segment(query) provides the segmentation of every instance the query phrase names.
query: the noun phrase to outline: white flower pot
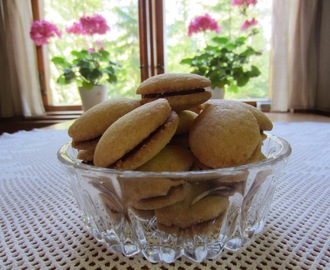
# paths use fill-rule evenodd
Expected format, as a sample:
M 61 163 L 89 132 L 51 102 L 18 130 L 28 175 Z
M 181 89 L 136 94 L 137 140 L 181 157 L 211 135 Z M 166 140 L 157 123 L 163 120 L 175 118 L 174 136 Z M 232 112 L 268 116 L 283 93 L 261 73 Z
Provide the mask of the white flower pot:
M 224 99 L 224 88 L 220 88 L 216 87 L 217 88 L 206 87 L 205 90 L 210 91 L 212 95 L 211 98 L 214 99 Z
M 88 89 L 88 90 L 82 87 L 79 87 L 79 92 L 82 102 L 82 106 L 84 111 L 86 111 L 92 107 L 98 104 L 107 100 L 107 86 L 105 85 L 98 85 L 91 88 L 93 89 Z

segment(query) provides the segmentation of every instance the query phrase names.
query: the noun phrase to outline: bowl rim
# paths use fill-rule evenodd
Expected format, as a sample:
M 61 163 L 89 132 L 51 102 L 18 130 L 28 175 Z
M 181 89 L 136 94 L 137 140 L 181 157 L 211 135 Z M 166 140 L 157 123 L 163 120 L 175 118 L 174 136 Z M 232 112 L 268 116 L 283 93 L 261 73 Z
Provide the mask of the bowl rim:
M 68 155 L 68 151 L 73 150 L 72 146 L 70 141 L 61 146 L 57 153 L 57 158 L 60 163 L 68 167 L 73 167 L 78 169 L 92 172 L 112 174 L 116 174 L 122 177 L 130 177 L 141 178 L 145 177 L 160 178 L 166 177 L 175 179 L 185 177 L 196 177 L 218 175 L 218 174 L 229 175 L 238 174 L 249 169 L 254 169 L 262 167 L 262 168 L 273 165 L 281 161 L 287 159 L 291 155 L 292 149 L 290 144 L 284 139 L 278 136 L 265 132 L 264 133 L 268 139 L 275 141 L 279 146 L 280 144 L 280 149 L 276 153 L 275 157 L 267 158 L 267 159 L 256 162 L 238 166 L 215 169 L 211 169 L 195 171 L 169 172 L 150 172 L 146 171 L 126 170 L 121 170 L 109 168 L 103 168 L 90 165 L 82 163 L 78 158 L 72 158 Z

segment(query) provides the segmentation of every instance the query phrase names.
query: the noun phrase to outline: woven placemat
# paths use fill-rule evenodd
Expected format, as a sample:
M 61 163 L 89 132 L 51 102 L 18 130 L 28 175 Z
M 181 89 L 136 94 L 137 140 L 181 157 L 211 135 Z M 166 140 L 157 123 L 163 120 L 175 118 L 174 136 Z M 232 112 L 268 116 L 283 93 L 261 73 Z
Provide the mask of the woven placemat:
M 111 253 L 105 244 L 98 242 L 83 225 L 64 172 L 57 161 L 56 152 L 69 138 L 65 131 L 51 130 L 37 130 L 0 135 L 0 260 L 0 269 L 136 269 L 249 269 L 330 269 L 330 183 L 330 123 L 275 123 L 273 134 L 283 137 L 290 143 L 293 149 L 292 155 L 279 181 L 278 186 L 265 229 L 237 253 L 226 251 L 215 260 L 206 260 L 201 263 L 194 263 L 186 259 L 182 258 L 171 264 L 162 263 L 154 264 L 148 262 L 140 255 L 129 258 L 122 255 Z

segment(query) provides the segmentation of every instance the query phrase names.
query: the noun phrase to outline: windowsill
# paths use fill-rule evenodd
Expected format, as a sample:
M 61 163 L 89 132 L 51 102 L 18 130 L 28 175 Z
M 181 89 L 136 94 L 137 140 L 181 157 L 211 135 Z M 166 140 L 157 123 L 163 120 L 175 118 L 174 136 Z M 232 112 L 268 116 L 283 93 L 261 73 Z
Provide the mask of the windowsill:
M 49 111 L 45 116 L 30 118 L 19 117 L 5 118 L 0 119 L 0 134 L 4 133 L 2 132 L 12 133 L 16 132 L 20 130 L 24 130 L 28 131 L 37 128 L 44 128 L 48 126 L 65 122 L 76 119 L 82 114 L 82 110 L 76 111 Z
M 4 132 L 12 133 L 21 130 L 31 130 L 35 128 L 42 128 L 76 119 L 83 113 L 81 106 L 47 106 L 46 111 L 46 115 L 41 117 L 31 118 L 17 117 L 0 119 L 1 126 L 0 129 L 0 134 Z M 240 100 L 260 109 L 264 112 L 270 112 L 269 100 L 264 100 L 250 100 L 246 101 Z M 260 104 L 264 104 L 266 106 L 260 106 Z

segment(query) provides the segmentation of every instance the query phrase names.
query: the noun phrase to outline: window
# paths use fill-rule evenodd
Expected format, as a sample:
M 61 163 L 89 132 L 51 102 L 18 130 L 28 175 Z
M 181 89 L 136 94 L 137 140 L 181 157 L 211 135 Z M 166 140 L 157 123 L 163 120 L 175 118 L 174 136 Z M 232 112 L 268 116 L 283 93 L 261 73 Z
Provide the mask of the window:
M 43 9 L 39 0 L 31 0 L 35 8 L 39 3 L 39 8 L 44 11 L 43 16 L 39 16 L 35 10 L 34 14 L 36 19 L 44 18 L 54 23 L 63 30 L 84 14 L 91 15 L 95 13 L 101 14 L 106 18 L 111 29 L 105 36 L 104 47 L 111 52 L 111 59 L 120 63 L 122 67 L 118 74 L 118 83 L 109 85 L 109 97 L 119 96 L 134 97 L 137 85 L 143 80 L 158 73 L 169 72 L 189 72 L 188 66 L 179 63 L 181 59 L 191 56 L 198 48 L 200 40 L 187 37 L 188 24 L 194 17 L 208 13 L 217 20 L 222 28 L 221 34 L 228 34 L 231 30 L 229 25 L 237 25 L 243 22 L 236 17 L 240 14 L 230 6 L 231 0 L 218 1 L 212 0 L 208 1 L 194 0 L 189 1 L 181 0 L 76 0 L 43 0 Z M 63 86 L 56 84 L 56 79 L 59 73 L 50 60 L 53 56 L 69 54 L 73 47 L 82 45 L 79 40 L 75 40 L 67 35 L 63 35 L 62 39 L 53 40 L 48 47 L 43 45 L 45 52 L 40 54 L 44 56 L 45 68 L 44 72 L 49 74 L 50 82 L 47 86 L 46 109 L 71 108 L 77 109 L 80 104 L 80 98 L 75 84 Z M 254 12 L 262 28 L 258 39 L 253 44 L 263 51 L 262 57 L 255 60 L 257 65 L 263 72 L 261 76 L 252 80 L 248 85 L 237 94 L 226 93 L 226 97 L 231 98 L 251 99 L 260 98 L 268 98 L 268 66 L 270 35 L 270 11 L 271 3 L 266 0 L 259 0 Z
M 225 36 L 227 35 L 236 36 L 240 34 L 240 28 L 245 19 L 240 13 L 237 7 L 231 7 L 232 0 L 225 0 L 221 1 L 213 0 L 206 1 L 196 0 L 185 1 L 165 0 L 166 22 L 166 49 L 167 54 L 166 59 L 166 72 L 189 72 L 189 68 L 179 63 L 181 59 L 192 56 L 200 46 L 204 46 L 205 41 L 203 35 L 198 36 L 203 40 L 199 40 L 196 36 L 187 37 L 188 27 L 191 20 L 198 16 L 208 13 L 217 20 L 222 29 L 219 34 L 212 33 L 214 35 Z M 270 35 L 271 25 L 270 21 L 271 7 L 272 3 L 268 0 L 258 0 L 258 5 L 249 8 L 250 18 L 254 17 L 259 21 L 260 31 L 249 44 L 257 49 L 262 51 L 262 55 L 252 60 L 261 71 L 261 76 L 251 79 L 247 86 L 240 88 L 239 93 L 234 93 L 226 92 L 226 98 L 250 100 L 249 99 L 268 99 L 268 90 L 270 42 Z
M 48 47 L 50 58 L 59 55 L 69 55 L 73 48 L 79 50 L 90 46 L 86 44 L 86 39 L 81 39 L 73 35 L 65 34 L 64 29 L 80 18 L 83 14 L 90 15 L 98 13 L 105 17 L 111 29 L 105 36 L 99 37 L 103 42 L 102 46 L 109 51 L 112 60 L 121 64 L 121 69 L 118 73 L 118 83 L 109 85 L 108 92 L 108 96 L 133 96 L 132 89 L 140 82 L 139 59 L 138 19 L 137 0 L 121 0 L 111 1 L 111 6 L 108 1 L 103 1 L 87 0 L 83 1 L 75 0 L 44 0 L 45 6 L 45 19 L 55 23 L 63 32 L 62 38 L 50 43 Z M 50 94 L 49 99 L 52 105 L 80 105 L 80 100 L 76 85 L 72 84 L 63 86 L 56 84 L 56 80 L 59 75 L 59 72 L 53 63 L 49 61 L 51 69 Z

